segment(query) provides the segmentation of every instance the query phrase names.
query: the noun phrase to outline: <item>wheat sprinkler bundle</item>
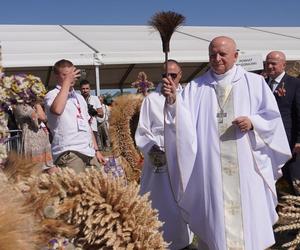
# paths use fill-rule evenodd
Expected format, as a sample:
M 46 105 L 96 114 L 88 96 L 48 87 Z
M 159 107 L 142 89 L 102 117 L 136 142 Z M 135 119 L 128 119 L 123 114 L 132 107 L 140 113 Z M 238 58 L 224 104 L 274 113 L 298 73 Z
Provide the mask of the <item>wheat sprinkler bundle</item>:
M 171 37 L 178 27 L 183 24 L 185 20 L 184 16 L 175 12 L 169 11 L 167 12 L 159 12 L 153 15 L 150 21 L 149 20 L 149 25 L 150 25 L 159 32 L 161 37 L 162 43 L 163 52 L 165 53 L 165 66 L 168 60 L 168 53 L 170 50 L 170 45 L 169 47 Z M 168 70 L 166 66 L 166 73 L 165 71 L 167 77 L 168 75 Z
M 185 20 L 184 16 L 175 12 L 169 11 L 167 12 L 159 12 L 153 15 L 150 21 L 149 20 L 149 25 L 150 25 L 159 32 L 161 37 L 162 43 L 163 52 L 165 53 L 165 65 L 167 66 L 168 57 L 168 53 L 170 50 L 170 40 L 172 35 L 179 26 L 183 24 Z M 165 67 L 166 75 L 167 77 L 168 75 L 168 67 Z
M 184 16 L 175 12 L 167 11 L 169 12 L 159 12 L 153 15 L 153 16 L 149 22 L 149 26 L 150 25 L 159 32 L 161 37 L 162 41 L 163 52 L 165 53 L 165 62 L 167 62 L 168 58 L 168 53 L 170 50 L 169 46 L 171 37 L 172 35 L 179 26 L 183 24 L 185 20 Z

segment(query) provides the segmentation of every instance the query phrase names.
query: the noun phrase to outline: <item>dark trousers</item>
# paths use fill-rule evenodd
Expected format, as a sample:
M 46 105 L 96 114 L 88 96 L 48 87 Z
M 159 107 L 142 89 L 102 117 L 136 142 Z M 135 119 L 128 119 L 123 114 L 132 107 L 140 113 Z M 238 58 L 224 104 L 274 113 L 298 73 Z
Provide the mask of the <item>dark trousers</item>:
M 293 183 L 294 182 L 297 180 L 300 181 L 300 154 L 293 154 L 293 157 L 283 166 L 282 170 L 283 174 L 283 178 L 289 183 L 290 187 L 294 190 L 296 194 L 300 194 L 299 193 L 300 190 L 295 190 Z

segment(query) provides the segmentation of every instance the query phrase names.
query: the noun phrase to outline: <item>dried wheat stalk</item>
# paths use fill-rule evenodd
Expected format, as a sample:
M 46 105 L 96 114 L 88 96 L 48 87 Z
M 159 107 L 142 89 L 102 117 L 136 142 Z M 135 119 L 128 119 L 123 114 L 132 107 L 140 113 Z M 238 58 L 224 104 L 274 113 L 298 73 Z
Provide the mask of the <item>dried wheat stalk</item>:
M 163 12 L 158 12 L 154 14 L 149 22 L 150 27 L 151 26 L 159 32 L 161 37 L 162 42 L 163 52 L 168 53 L 170 50 L 169 45 L 171 37 L 174 32 L 179 26 L 183 24 L 185 20 L 184 16 L 178 13 L 170 11 L 166 12 L 162 11 Z
M 140 108 L 143 99 L 142 95 L 131 94 L 133 95 L 126 95 L 118 97 L 115 101 L 113 106 L 109 123 L 110 123 L 110 133 L 112 144 L 112 150 L 114 155 L 118 157 L 121 156 L 126 160 L 128 164 L 125 163 L 125 160 L 123 165 L 128 181 L 134 181 L 139 182 L 140 178 L 143 159 L 141 154 L 137 148 L 134 141 L 134 131 L 132 131 L 131 124 L 135 115 L 139 114 Z
M 101 249 L 105 248 L 116 249 L 164 249 L 168 246 L 163 240 L 162 235 L 159 231 L 161 224 L 158 220 L 158 216 L 157 211 L 153 210 L 150 205 L 148 200 L 148 196 L 138 196 L 138 186 L 132 183 L 126 185 L 123 179 L 115 179 L 100 172 L 92 169 L 78 175 L 69 169 L 65 169 L 52 175 L 42 175 L 36 179 L 32 179 L 29 184 L 30 188 L 30 196 L 27 201 L 29 204 L 33 204 L 35 213 L 39 217 L 42 222 L 43 228 L 47 230 L 48 237 L 59 234 L 59 235 L 75 239 L 75 244 L 85 249 Z
M 0 193 L 0 250 L 14 250 L 18 249 L 35 250 L 40 249 L 41 243 L 39 237 L 40 228 L 33 215 L 31 212 L 30 206 L 28 207 L 24 206 L 25 202 L 24 196 L 10 184 L 6 181 L 1 172 Z
M 282 247 L 288 248 L 295 247 L 296 250 L 298 246 L 299 246 L 300 242 L 300 233 L 298 233 L 293 241 L 283 244 Z
M 32 176 L 36 176 L 40 175 L 42 171 L 40 165 L 31 162 L 31 160 L 23 156 L 23 157 L 13 152 L 11 152 L 8 156 L 8 157 L 5 163 L 5 168 L 4 166 L 3 171 L 6 176 L 11 183 L 20 183 L 24 181 L 26 181 Z
M 300 248 L 300 196 L 287 195 L 280 198 L 282 199 L 282 200 L 279 205 L 279 213 L 278 211 L 279 216 L 279 220 L 275 229 L 274 230 L 275 232 L 292 231 L 297 231 L 297 235 L 296 236 L 293 240 L 282 245 L 283 248 L 296 249 Z M 294 185 L 299 185 L 299 183 L 298 183 Z

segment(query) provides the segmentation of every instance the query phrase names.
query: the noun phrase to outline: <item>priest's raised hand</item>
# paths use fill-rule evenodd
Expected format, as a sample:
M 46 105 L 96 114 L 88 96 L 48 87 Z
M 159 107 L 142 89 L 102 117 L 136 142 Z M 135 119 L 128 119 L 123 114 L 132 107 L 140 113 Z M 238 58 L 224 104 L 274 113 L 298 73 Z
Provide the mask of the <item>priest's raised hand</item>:
M 176 99 L 176 85 L 172 78 L 169 76 L 164 78 L 163 79 L 163 84 L 162 93 L 166 98 L 166 102 L 171 105 L 175 103 Z

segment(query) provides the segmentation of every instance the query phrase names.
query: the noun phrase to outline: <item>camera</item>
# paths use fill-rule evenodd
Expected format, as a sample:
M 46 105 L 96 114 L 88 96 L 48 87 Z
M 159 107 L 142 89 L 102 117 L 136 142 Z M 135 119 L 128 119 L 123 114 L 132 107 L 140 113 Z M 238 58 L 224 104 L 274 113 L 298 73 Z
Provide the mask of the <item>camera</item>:
M 88 112 L 90 116 L 96 116 L 98 114 L 96 110 L 94 109 L 93 105 L 89 104 L 87 104 L 88 108 Z

